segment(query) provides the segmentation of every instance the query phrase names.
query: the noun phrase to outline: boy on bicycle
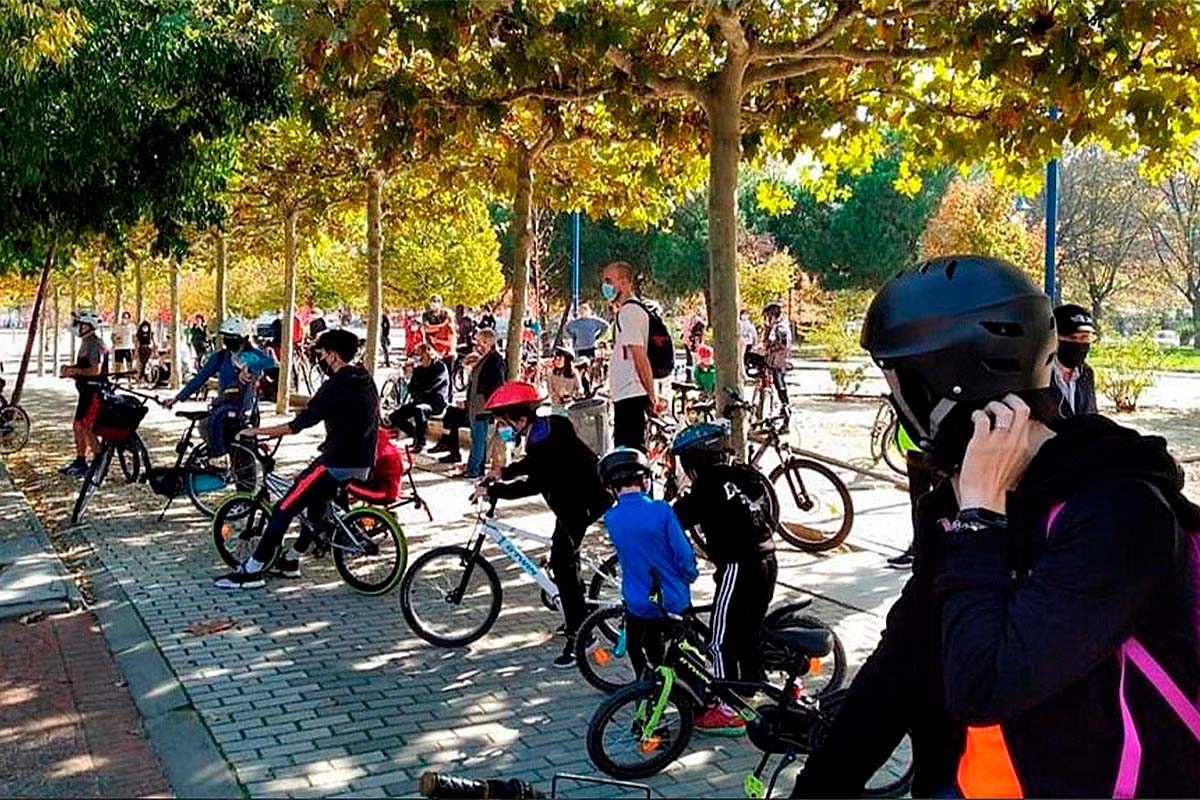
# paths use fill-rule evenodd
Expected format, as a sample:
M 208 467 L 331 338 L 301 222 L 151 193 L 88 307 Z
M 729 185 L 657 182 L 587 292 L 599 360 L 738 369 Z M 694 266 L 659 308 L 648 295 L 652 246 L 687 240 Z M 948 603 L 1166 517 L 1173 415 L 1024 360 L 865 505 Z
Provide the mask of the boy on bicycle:
M 563 632 L 567 638 L 563 653 L 552 662 L 556 668 L 572 668 L 575 664 L 575 634 L 586 615 L 584 588 L 579 575 L 579 548 L 587 529 L 611 504 L 611 497 L 601 484 L 597 470 L 597 457 L 579 437 L 570 421 L 564 415 L 538 416 L 537 411 L 544 398 L 533 384 L 511 380 L 502 385 L 491 395 L 486 406 L 496 420 L 498 437 L 506 443 L 525 438 L 525 456 L 502 469 L 500 482 L 484 482 L 476 489 L 474 497 L 485 494 L 490 498 L 513 499 L 541 493 L 556 517 L 550 556 L 550 564 L 560 595 L 564 618 Z
M 682 614 L 691 606 L 690 585 L 698 576 L 694 551 L 669 504 L 652 498 L 647 492 L 651 470 L 646 455 L 634 448 L 618 447 L 603 457 L 599 467 L 602 480 L 617 496 L 616 504 L 605 513 L 605 523 L 619 560 L 625 609 L 625 624 L 627 651 L 637 674 L 641 676 L 649 664 L 661 663 L 663 656 L 663 613 Z
M 299 474 L 288 492 L 275 506 L 254 554 L 236 570 L 218 579 L 214 585 L 221 589 L 259 588 L 265 585 L 263 574 L 267 567 L 286 577 L 300 577 L 300 558 L 312 541 L 312 527 L 324 518 L 328 503 L 336 497 L 341 487 L 352 479 L 366 480 L 374 463 L 378 436 L 379 404 L 374 380 L 363 366 L 350 363 L 358 351 L 358 338 L 353 332 L 331 328 L 320 335 L 313 347 L 313 354 L 319 368 L 328 376 L 306 407 L 291 421 L 270 427 L 246 429 L 241 435 L 271 438 L 294 434 L 322 422 L 327 433 L 320 449 L 321 455 Z M 302 510 L 306 511 L 298 539 L 286 552 L 275 558 L 289 525 Z
M 708 558 L 715 566 L 716 593 L 711 619 L 710 656 L 715 677 L 747 681 L 762 680 L 763 674 L 758 650 L 760 629 L 773 595 L 777 573 L 773 534 L 778 522 L 778 503 L 769 481 L 753 467 L 730 463 L 730 451 L 726 445 L 728 423 L 700 423 L 684 429 L 676 436 L 671 450 L 691 482 L 687 491 L 675 501 L 674 510 L 683 528 L 702 531 Z M 726 705 L 719 702 L 708 709 L 694 721 L 698 730 L 721 735 L 739 735 L 745 732 L 745 721 Z
M 236 430 L 244 425 L 253 412 L 257 401 L 257 381 L 266 370 L 276 365 L 273 358 L 250 343 L 251 326 L 248 321 L 236 315 L 225 319 L 219 327 L 223 348 L 210 354 L 201 368 L 176 395 L 163 401 L 163 406 L 169 409 L 178 402 L 195 395 L 214 374 L 218 379 L 218 397 L 206 421 L 205 436 L 210 459 L 226 456 L 227 440 L 231 429 Z

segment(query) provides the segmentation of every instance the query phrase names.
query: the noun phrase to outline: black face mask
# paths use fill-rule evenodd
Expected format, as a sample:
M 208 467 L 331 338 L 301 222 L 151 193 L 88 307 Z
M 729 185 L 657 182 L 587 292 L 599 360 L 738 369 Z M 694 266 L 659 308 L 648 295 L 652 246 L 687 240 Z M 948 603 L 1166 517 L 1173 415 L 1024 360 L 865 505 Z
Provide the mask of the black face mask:
M 335 373 L 333 369 L 324 358 L 317 358 L 316 364 L 321 373 L 327 377 L 331 376 Z
M 223 339 L 223 344 L 226 349 L 232 351 L 238 351 L 242 349 L 244 342 L 244 340 L 239 337 L 224 336 Z
M 1057 357 L 1060 364 L 1069 369 L 1074 369 L 1083 364 L 1090 349 L 1090 343 L 1084 343 L 1062 340 L 1058 342 Z

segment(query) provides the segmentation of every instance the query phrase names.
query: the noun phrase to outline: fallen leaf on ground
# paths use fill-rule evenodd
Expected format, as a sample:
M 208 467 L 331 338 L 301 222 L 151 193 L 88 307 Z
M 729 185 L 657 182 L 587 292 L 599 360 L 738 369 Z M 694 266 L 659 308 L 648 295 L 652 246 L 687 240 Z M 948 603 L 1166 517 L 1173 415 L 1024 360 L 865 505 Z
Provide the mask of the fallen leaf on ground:
M 232 619 L 218 619 L 209 621 L 194 623 L 187 628 L 188 633 L 194 636 L 198 637 L 231 629 L 237 626 L 237 622 Z

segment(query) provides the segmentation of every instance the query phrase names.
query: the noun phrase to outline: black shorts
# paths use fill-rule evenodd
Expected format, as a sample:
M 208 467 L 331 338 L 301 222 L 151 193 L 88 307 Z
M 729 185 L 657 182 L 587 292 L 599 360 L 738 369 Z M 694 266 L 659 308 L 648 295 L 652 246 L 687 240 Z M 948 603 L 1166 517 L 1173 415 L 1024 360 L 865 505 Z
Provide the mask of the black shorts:
M 125 364 L 132 364 L 133 349 L 114 349 L 114 361 L 116 365 Z
M 82 422 L 89 427 L 93 424 L 100 405 L 100 394 L 94 387 L 80 387 L 78 400 L 73 420 Z

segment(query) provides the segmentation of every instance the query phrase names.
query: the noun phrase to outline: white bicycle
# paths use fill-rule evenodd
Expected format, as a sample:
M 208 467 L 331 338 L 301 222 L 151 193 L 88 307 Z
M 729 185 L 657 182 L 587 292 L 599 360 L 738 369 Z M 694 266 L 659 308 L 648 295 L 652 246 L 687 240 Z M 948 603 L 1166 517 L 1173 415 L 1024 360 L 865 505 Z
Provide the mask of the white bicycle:
M 490 541 L 537 583 L 541 591 L 543 605 L 562 614 L 559 592 L 546 561 L 535 562 L 509 537 L 518 536 L 549 547 L 552 537 L 532 533 L 495 519 L 495 499 L 481 502 L 477 523 L 468 546 L 446 546 L 433 549 L 415 560 L 400 582 L 400 596 L 402 611 L 411 629 L 424 640 L 439 647 L 463 647 L 486 635 L 497 621 L 501 608 L 503 591 L 496 569 L 481 553 L 485 541 Z M 590 610 L 603 605 L 616 605 L 621 603 L 617 556 L 597 557 L 581 549 L 580 560 L 585 579 L 586 600 Z

